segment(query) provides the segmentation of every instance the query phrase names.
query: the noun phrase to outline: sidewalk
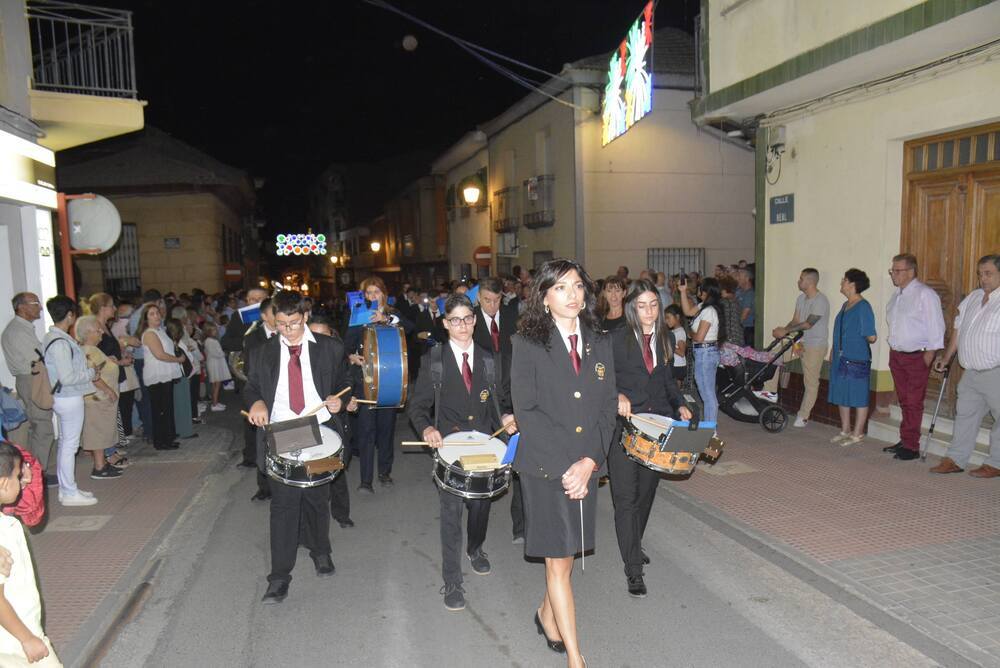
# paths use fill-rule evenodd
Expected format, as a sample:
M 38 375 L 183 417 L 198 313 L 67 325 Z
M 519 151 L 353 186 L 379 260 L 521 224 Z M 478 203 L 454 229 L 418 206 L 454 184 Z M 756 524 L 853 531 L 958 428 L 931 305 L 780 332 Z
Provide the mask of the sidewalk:
M 803 430 L 789 426 L 782 434 L 768 435 L 758 425 L 739 423 L 720 415 L 719 431 L 726 442 L 724 454 L 714 467 L 702 464 L 688 480 L 669 483 L 670 489 L 857 594 L 980 664 L 1000 666 L 1000 499 L 1000 484 L 995 480 L 978 480 L 963 473 L 940 476 L 927 471 L 939 458 L 902 462 L 881 451 L 887 443 L 871 439 L 849 448 L 829 443 L 837 429 L 813 423 Z
M 233 435 L 227 424 L 226 414 L 212 414 L 207 421 L 213 424 L 197 425 L 198 438 L 183 441 L 179 451 L 158 451 L 137 441 L 130 450 L 131 465 L 118 480 L 94 481 L 89 476 L 93 464 L 90 456 L 82 452 L 77 457 L 77 481 L 80 488 L 93 492 L 100 501 L 94 506 L 65 508 L 59 504 L 55 487 L 48 490 L 47 520 L 41 532 L 29 536 L 42 596 L 45 630 L 65 665 L 76 665 L 89 645 L 105 632 L 122 605 L 131 594 L 138 568 L 143 565 L 137 559 L 169 520 L 184 509 L 190 496 L 201 484 L 207 469 L 229 458 Z

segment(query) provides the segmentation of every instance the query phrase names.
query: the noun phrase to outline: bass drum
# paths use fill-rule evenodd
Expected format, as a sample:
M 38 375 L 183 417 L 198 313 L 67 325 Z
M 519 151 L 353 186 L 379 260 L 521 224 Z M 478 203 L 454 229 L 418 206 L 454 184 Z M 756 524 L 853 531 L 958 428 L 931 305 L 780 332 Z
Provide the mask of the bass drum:
M 364 393 L 366 400 L 375 402 L 374 406 L 381 408 L 399 408 L 405 404 L 408 390 L 408 358 L 405 334 L 401 327 L 368 324 L 364 330 L 362 357 L 363 357 Z

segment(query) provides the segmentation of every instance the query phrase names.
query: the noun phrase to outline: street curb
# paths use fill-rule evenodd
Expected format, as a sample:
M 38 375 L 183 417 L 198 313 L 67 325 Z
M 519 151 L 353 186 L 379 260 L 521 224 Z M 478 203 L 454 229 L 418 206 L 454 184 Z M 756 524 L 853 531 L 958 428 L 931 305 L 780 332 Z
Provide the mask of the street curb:
M 761 557 L 814 588 L 923 654 L 949 668 L 986 666 L 1000 668 L 1000 659 L 971 644 L 948 630 L 920 618 L 906 615 L 904 610 L 894 610 L 895 604 L 876 592 L 850 579 L 833 569 L 772 538 L 710 504 L 678 489 L 676 485 L 662 485 L 658 488 L 668 495 L 670 503 L 691 516 L 739 543 Z
M 220 425 L 222 429 L 229 431 L 229 442 L 206 465 L 199 477 L 192 480 L 185 492 L 185 500 L 179 503 L 161 523 L 119 579 L 116 585 L 92 612 L 60 653 L 60 658 L 68 668 L 92 668 L 100 665 L 100 660 L 113 643 L 119 632 L 140 609 L 152 592 L 162 561 L 154 558 L 164 539 L 176 526 L 181 517 L 188 511 L 199 495 L 198 491 L 204 487 L 207 478 L 224 470 L 234 458 L 233 444 L 237 434 L 227 427 Z

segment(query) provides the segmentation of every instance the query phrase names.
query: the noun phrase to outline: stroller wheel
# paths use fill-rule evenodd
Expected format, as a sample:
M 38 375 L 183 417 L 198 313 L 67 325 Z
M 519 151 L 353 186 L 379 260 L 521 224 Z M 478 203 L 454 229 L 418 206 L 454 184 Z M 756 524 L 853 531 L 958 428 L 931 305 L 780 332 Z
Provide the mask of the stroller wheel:
M 788 413 L 781 407 L 776 405 L 766 406 L 760 414 L 759 421 L 764 430 L 770 433 L 778 433 L 786 428 L 789 418 Z

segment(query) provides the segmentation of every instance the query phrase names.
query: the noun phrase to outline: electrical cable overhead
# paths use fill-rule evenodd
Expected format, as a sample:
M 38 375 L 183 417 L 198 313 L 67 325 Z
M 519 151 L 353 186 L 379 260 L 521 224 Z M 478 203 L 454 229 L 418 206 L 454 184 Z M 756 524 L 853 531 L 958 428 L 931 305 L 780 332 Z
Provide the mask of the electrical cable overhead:
M 390 4 L 384 0 L 362 0 L 367 4 L 398 15 L 452 42 L 491 69 L 519 85 L 565 106 L 590 113 L 592 109 L 568 102 L 550 93 L 543 88 L 548 82 L 539 81 L 520 74 L 493 60 L 489 56 L 501 59 L 524 68 L 564 82 L 572 88 L 573 82 L 570 78 L 544 70 L 451 34 Z

